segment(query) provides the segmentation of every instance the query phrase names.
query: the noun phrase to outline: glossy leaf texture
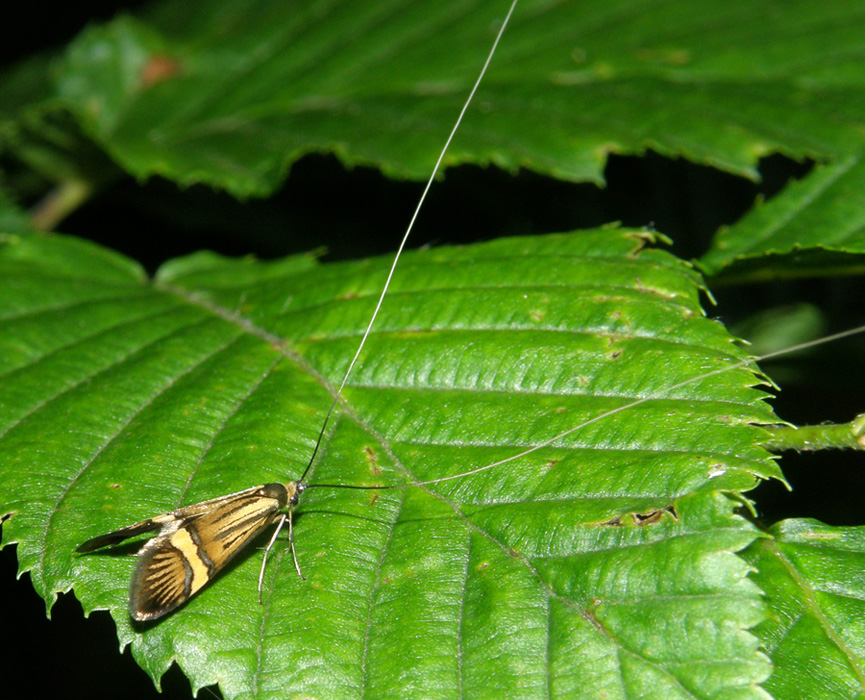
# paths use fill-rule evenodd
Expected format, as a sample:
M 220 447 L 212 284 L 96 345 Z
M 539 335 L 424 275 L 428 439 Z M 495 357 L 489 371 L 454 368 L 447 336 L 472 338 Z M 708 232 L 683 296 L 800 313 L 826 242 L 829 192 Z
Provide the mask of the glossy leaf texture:
M 278 187 L 291 163 L 307 152 L 331 152 L 350 165 L 367 164 L 401 177 L 426 178 L 510 3 L 455 0 L 433 3 L 388 0 L 380 2 L 227 0 L 198 4 L 174 0 L 85 31 L 46 74 L 47 61 L 32 60 L 5 78 L 0 89 L 13 95 L 0 127 L 11 134 L 27 128 L 38 111 L 69 110 L 87 134 L 124 170 L 141 179 L 158 174 L 185 185 L 203 182 L 240 196 L 268 194 Z M 562 179 L 600 182 L 608 153 L 638 154 L 650 149 L 756 179 L 758 158 L 773 152 L 828 160 L 857 152 L 865 145 L 861 125 L 865 17 L 856 3 L 840 0 L 757 3 L 749 1 L 669 3 L 623 0 L 568 2 L 521 0 L 467 123 L 450 152 L 447 163 L 494 163 L 509 170 L 524 167 Z M 27 147 L 11 137 L 12 150 Z
M 73 555 L 84 539 L 175 508 L 265 482 L 296 479 L 309 459 L 323 416 L 368 320 L 389 263 L 382 259 L 322 265 L 309 255 L 266 263 L 200 254 L 169 262 L 151 282 L 130 261 L 74 238 L 33 236 L 7 239 L 0 256 L 3 380 L 0 384 L 0 499 L 4 544 L 17 543 L 20 566 L 48 602 L 72 587 L 87 612 L 108 608 L 136 659 L 156 679 L 176 661 L 196 688 L 218 682 L 227 697 L 385 697 L 766 698 L 759 686 L 771 668 L 750 629 L 765 617 L 765 606 L 739 553 L 760 535 L 737 511 L 737 494 L 780 472 L 760 445 L 763 424 L 776 422 L 754 373 L 742 367 L 681 383 L 741 361 L 747 353 L 700 308 L 701 280 L 688 265 L 651 246 L 650 233 L 612 228 L 410 253 L 404 258 L 373 334 L 346 389 L 308 480 L 310 484 L 397 485 L 455 475 L 515 454 L 639 398 L 646 402 L 594 422 L 525 457 L 473 475 L 424 486 L 384 491 L 309 489 L 296 511 L 295 540 L 305 580 L 296 575 L 284 533 L 271 553 L 260 606 L 255 589 L 262 553 L 253 545 L 186 606 L 153 625 L 133 625 L 125 605 L 134 558 L 112 554 Z
M 746 552 L 746 559 L 754 565 L 757 571 L 753 578 L 766 592 L 771 605 L 771 616 L 759 626 L 759 631 L 776 669 L 765 686 L 777 700 L 792 700 L 804 697 L 818 697 L 830 700 L 860 697 L 865 680 L 865 630 L 863 626 L 865 606 L 865 530 L 861 527 L 833 527 L 814 520 L 792 519 L 778 524 L 770 530 L 771 537 L 757 542 Z

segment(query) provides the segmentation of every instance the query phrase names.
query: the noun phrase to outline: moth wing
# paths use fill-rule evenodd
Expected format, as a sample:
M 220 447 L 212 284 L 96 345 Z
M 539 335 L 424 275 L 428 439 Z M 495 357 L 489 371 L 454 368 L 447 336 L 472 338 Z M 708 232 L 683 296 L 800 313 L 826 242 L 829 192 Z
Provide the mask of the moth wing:
M 172 514 L 164 514 L 125 527 L 109 533 L 92 538 L 78 546 L 75 551 L 79 553 L 87 553 L 108 546 L 116 545 L 133 536 L 147 532 L 163 528 L 166 523 L 174 519 Z
M 279 484 L 265 484 L 224 496 L 197 503 L 124 527 L 112 532 L 92 538 L 78 546 L 75 551 L 79 553 L 88 553 L 107 546 L 112 546 L 120 543 L 127 539 L 143 533 L 163 529 L 170 526 L 178 520 L 183 521 L 199 516 L 212 511 L 221 503 L 258 494 L 278 499 L 288 497 L 281 495 L 280 490 L 285 488 Z
M 156 619 L 180 606 L 212 579 L 228 562 L 274 520 L 280 509 L 286 505 L 285 491 L 274 490 L 275 485 L 265 485 L 175 511 L 173 521 L 165 524 L 159 535 L 146 543 L 139 554 L 139 560 L 131 581 L 129 603 L 131 616 L 138 621 Z

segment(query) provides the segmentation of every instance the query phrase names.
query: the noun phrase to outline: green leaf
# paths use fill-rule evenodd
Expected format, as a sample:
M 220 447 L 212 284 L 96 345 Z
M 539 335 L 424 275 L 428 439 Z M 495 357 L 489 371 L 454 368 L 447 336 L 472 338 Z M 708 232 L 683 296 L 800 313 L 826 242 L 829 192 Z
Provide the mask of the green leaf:
M 784 351 L 795 345 L 816 340 L 827 334 L 826 322 L 823 312 L 813 304 L 789 304 L 768 308 L 736 324 L 731 330 L 736 336 L 747 340 L 750 348 L 756 356 Z M 772 377 L 777 381 L 777 375 Z
M 163 2 L 138 18 L 122 17 L 80 35 L 57 66 L 56 94 L 112 159 L 136 177 L 164 176 L 185 185 L 204 182 L 241 196 L 268 194 L 280 184 L 290 164 L 306 152 L 333 152 L 349 165 L 368 164 L 396 176 L 425 178 L 480 67 L 508 4 L 504 2 L 306 2 L 220 0 L 203 4 Z M 600 182 L 607 155 L 655 151 L 704 163 L 755 179 L 758 158 L 774 151 L 798 157 L 834 158 L 862 148 L 863 16 L 856 4 L 846 1 L 765 3 L 731 0 L 720 7 L 711 0 L 666 5 L 620 0 L 567 3 L 521 0 L 468 121 L 449 154 L 448 163 L 494 163 L 506 169 L 525 167 L 563 179 Z
M 0 103 L 0 137 L 5 141 L 13 137 L 17 122 L 28 109 L 40 108 L 45 109 L 50 100 L 56 97 L 56 88 L 51 81 L 50 70 L 52 60 L 56 59 L 56 50 L 42 54 L 38 54 L 27 59 L 0 73 L 0 82 L 2 82 L 4 99 Z
M 865 683 L 865 572 L 865 527 L 832 527 L 811 519 L 797 519 L 780 522 L 769 531 L 773 538 L 758 540 L 745 554 L 757 571 L 751 576 L 764 590 L 771 605 L 771 617 L 759 625 L 758 632 L 776 667 L 765 687 L 779 700 L 818 697 L 828 700 L 859 698 Z
M 253 545 L 186 606 L 153 625 L 133 626 L 127 611 L 127 587 L 134 560 L 106 553 L 77 557 L 72 550 L 86 539 L 141 519 L 263 482 L 296 479 L 304 469 L 326 410 L 373 308 L 389 260 L 319 265 L 310 255 L 266 263 L 201 254 L 172 262 L 150 283 L 132 263 L 74 239 L 41 236 L 10 240 L 0 254 L 0 358 L 0 510 L 4 544 L 17 543 L 20 566 L 48 602 L 73 586 L 86 611 L 108 609 L 137 660 L 156 680 L 176 660 L 196 688 L 217 682 L 227 697 L 469 697 L 760 698 L 769 667 L 749 629 L 764 617 L 764 606 L 738 552 L 754 541 L 759 531 L 735 513 L 739 493 L 780 472 L 761 446 L 762 424 L 777 422 L 756 386 L 762 380 L 744 367 L 702 378 L 746 356 L 720 324 L 706 319 L 699 306 L 700 280 L 690 267 L 661 251 L 644 248 L 652 237 L 644 232 L 610 229 L 408 253 L 312 468 L 309 484 L 396 485 L 454 475 L 513 455 L 638 398 L 646 402 L 593 423 L 513 462 L 449 481 L 392 491 L 309 490 L 296 511 L 294 538 L 305 580 L 297 577 L 284 534 L 270 555 L 260 606 L 255 589 L 262 555 Z
M 0 188 L 0 235 L 10 233 L 25 233 L 31 230 L 26 213 L 17 205 L 3 188 Z
M 701 268 L 710 274 L 728 277 L 743 277 L 751 281 L 809 275 L 859 274 L 865 262 L 865 207 L 860 196 L 865 186 L 865 166 L 859 154 L 833 164 L 818 167 L 801 181 L 790 184 L 783 192 L 766 204 L 759 204 L 740 221 L 729 229 L 722 229 L 714 240 L 712 250 L 700 259 Z
M 82 133 L 82 127 L 69 112 L 69 104 L 57 94 L 54 70 L 59 62 L 56 49 L 45 54 L 33 56 L 0 75 L 0 83 L 3 99 L 0 103 L 0 152 L 4 157 L 2 163 L 3 185 L 18 202 L 39 199 L 45 196 L 46 189 L 56 184 L 73 182 L 88 193 L 104 183 L 116 178 L 121 173 L 101 148 Z M 28 227 L 16 227 L 16 231 L 38 228 L 32 220 Z

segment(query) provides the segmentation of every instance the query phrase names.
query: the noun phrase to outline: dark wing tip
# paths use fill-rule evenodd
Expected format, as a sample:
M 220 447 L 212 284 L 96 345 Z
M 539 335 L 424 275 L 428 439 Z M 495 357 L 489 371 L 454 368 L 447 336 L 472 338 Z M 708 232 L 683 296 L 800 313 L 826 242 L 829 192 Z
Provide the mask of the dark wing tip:
M 119 542 L 126 538 L 117 536 L 113 533 L 109 534 L 103 535 L 89 539 L 80 545 L 75 550 L 76 553 L 87 553 Z
M 169 522 L 164 516 L 160 516 L 161 520 L 151 519 L 134 524 L 109 533 L 92 538 L 86 541 L 77 547 L 75 551 L 79 553 L 87 553 L 104 547 L 118 544 L 136 535 L 162 528 Z
M 154 591 L 139 584 L 138 580 L 134 577 L 130 588 L 129 603 L 129 614 L 137 622 L 148 622 L 156 620 L 168 614 L 188 601 L 191 596 L 185 592 L 172 596 L 166 600 L 164 596 L 156 595 Z
M 140 609 L 134 609 L 130 603 L 130 616 L 137 622 L 147 622 L 155 620 L 161 617 L 174 609 L 175 606 L 170 608 L 142 610 Z

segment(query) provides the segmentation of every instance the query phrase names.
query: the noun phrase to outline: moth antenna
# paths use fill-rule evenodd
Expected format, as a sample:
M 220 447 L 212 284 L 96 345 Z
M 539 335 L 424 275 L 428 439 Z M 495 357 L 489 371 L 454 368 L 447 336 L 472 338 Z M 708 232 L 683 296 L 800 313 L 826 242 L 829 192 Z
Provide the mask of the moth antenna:
M 658 396 L 647 396 L 602 413 L 518 453 L 504 459 L 457 474 L 424 481 L 402 484 L 378 486 L 370 486 L 339 484 L 308 484 L 304 488 L 340 488 L 360 490 L 387 490 L 426 486 L 478 474 L 529 455 L 551 445 L 561 439 L 587 426 L 652 400 L 657 400 Z M 860 326 L 817 339 L 801 343 L 731 364 L 676 383 L 667 388 L 665 392 L 671 392 L 677 389 L 714 376 L 773 358 L 833 342 L 865 332 L 865 324 Z
M 212 696 L 218 700 L 222 700 L 222 696 L 221 695 L 217 695 L 211 688 L 207 686 L 203 686 L 202 690 L 203 689 L 209 692 Z
M 345 386 L 369 335 L 385 298 L 397 265 L 430 188 L 439 170 L 444 157 L 483 78 L 490 64 L 500 40 L 514 10 L 518 0 L 513 0 L 508 10 L 480 72 L 466 100 L 440 153 L 399 245 L 376 305 L 365 331 L 325 417 L 311 457 L 302 475 L 297 483 L 302 483 L 311 468 L 321 444 L 330 418 L 338 403 Z

